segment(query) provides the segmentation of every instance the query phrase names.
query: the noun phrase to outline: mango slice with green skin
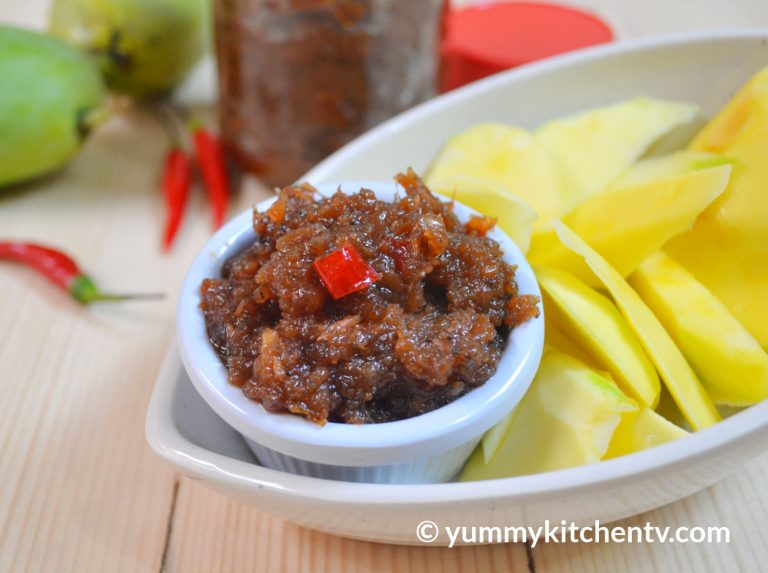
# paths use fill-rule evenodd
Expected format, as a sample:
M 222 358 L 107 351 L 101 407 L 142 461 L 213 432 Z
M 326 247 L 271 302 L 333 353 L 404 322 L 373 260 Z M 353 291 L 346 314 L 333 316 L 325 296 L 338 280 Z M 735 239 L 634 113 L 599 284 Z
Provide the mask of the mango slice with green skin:
M 54 38 L 30 31 L 0 26 L 0 76 L 2 83 L 0 90 L 0 187 L 18 183 L 46 174 L 64 165 L 77 151 L 94 118 L 103 111 L 105 92 L 102 80 L 92 61 L 78 50 Z
M 613 181 L 608 189 L 612 190 L 643 185 L 667 178 L 675 178 L 696 172 L 726 165 L 734 166 L 735 162 L 732 158 L 723 155 L 712 153 L 687 150 L 680 150 L 669 154 L 645 158 L 632 165 Z
M 584 258 L 587 264 L 611 295 L 629 325 L 632 329 L 661 376 L 668 390 L 692 429 L 699 430 L 717 423 L 721 418 L 711 399 L 682 354 L 656 317 L 619 273 L 581 238 L 561 222 L 556 222 L 555 228 L 559 237 L 566 246 Z
M 599 253 L 625 278 L 646 258 L 660 248 L 672 238 L 690 229 L 701 212 L 726 190 L 732 168 L 724 157 L 685 153 L 667 157 L 650 159 L 639 163 L 622 176 L 617 185 L 590 198 L 564 217 L 563 221 Z M 584 264 L 583 259 L 562 244 L 554 230 L 534 235 L 529 256 L 533 264 L 550 266 L 567 270 L 592 286 L 597 286 L 594 276 Z
M 489 463 L 494 454 L 503 441 L 507 431 L 513 420 L 517 412 L 517 408 L 515 408 L 500 421 L 484 434 L 478 449 L 482 451 L 482 459 L 485 464 Z
M 552 471 L 597 462 L 605 455 L 611 439 L 623 413 L 637 409 L 637 405 L 607 380 L 576 359 L 549 349 L 545 353 L 536 376 L 530 388 L 515 410 L 502 438 L 486 463 L 482 446 L 475 450 L 466 465 L 461 476 L 462 481 L 482 480 Z
M 431 190 L 452 198 L 476 210 L 484 215 L 496 218 L 498 227 L 510 237 L 524 253 L 528 251 L 534 223 L 537 218 L 536 212 L 520 198 L 505 191 L 496 184 L 474 177 L 459 175 L 438 180 L 436 186 L 431 187 Z
M 759 344 L 717 298 L 680 264 L 661 251 L 648 258 L 629 279 L 631 285 L 657 317 L 682 352 L 715 403 L 736 406 L 748 406 L 768 398 L 768 355 Z
M 666 251 L 687 267 L 701 283 L 713 293 L 763 346 L 768 350 L 768 230 L 768 67 L 754 76 L 697 136 L 690 145 L 691 149 L 725 154 L 737 161 L 727 191 L 701 215 L 690 232 L 672 241 Z
M 480 446 L 482 450 L 484 463 L 489 463 L 494 453 L 502 442 L 507 431 L 512 422 L 517 411 L 517 408 L 513 410 L 483 435 Z M 575 358 L 615 385 L 609 373 L 602 371 L 598 367 L 593 364 L 594 361 L 571 343 L 569 347 L 572 350 L 576 350 L 576 354 L 562 351 L 560 347 L 549 345 L 545 347 L 547 352 L 554 352 L 566 355 Z M 633 414 L 628 411 L 624 416 Z M 548 332 L 553 332 L 548 326 Z
M 497 124 L 486 123 L 474 126 L 450 139 L 434 161 L 425 179 L 426 184 L 432 189 L 451 190 L 456 177 L 464 177 L 468 175 L 489 185 L 496 186 L 501 192 L 520 198 L 538 214 L 534 229 L 546 229 L 552 218 L 559 215 L 567 197 L 567 182 L 560 166 L 534 139 L 532 135 L 524 129 Z
M 637 97 L 632 99 L 547 122 L 535 132 L 535 139 L 562 164 L 574 185 L 573 193 L 568 206 L 573 208 L 594 194 L 602 191 L 619 175 L 645 153 L 654 142 L 671 131 L 694 120 L 699 112 L 696 106 L 644 97 Z
M 574 357 L 600 374 L 607 378 L 612 378 L 609 372 L 603 370 L 597 360 L 590 355 L 573 341 L 552 317 L 553 304 L 548 304 L 547 312 L 544 316 L 545 324 L 545 347 L 557 352 Z M 515 409 L 484 434 L 481 443 L 486 464 L 500 443 L 516 411 Z
M 575 357 L 589 366 L 602 374 L 604 372 L 604 368 L 595 357 L 590 354 L 587 350 L 574 341 L 572 337 L 575 332 L 566 332 L 567 327 L 563 327 L 547 312 L 545 315 L 545 345 L 565 354 Z M 559 317 L 559 321 L 563 321 L 563 317 Z M 547 308 L 553 307 L 555 305 L 551 305 Z
M 675 425 L 686 430 L 691 430 L 684 416 L 667 388 L 663 384 L 660 396 L 659 403 L 655 409 L 657 413 Z M 720 411 L 721 416 L 724 415 Z
M 604 459 L 614 458 L 650 448 L 688 435 L 687 431 L 672 423 L 656 412 L 648 408 L 641 407 L 638 411 L 625 413 L 615 431 Z
M 547 310 L 548 320 L 557 324 L 561 330 L 570 334 L 602 368 L 608 371 L 623 391 L 643 405 L 653 408 L 657 404 L 660 390 L 660 382 L 655 370 L 632 331 L 611 300 L 564 271 L 550 268 L 537 267 L 535 272 L 542 290 L 544 306 Z
M 110 89 L 133 97 L 146 98 L 164 95 L 179 83 L 203 55 L 205 47 L 205 33 L 210 5 L 204 0 L 55 0 L 50 11 L 50 29 L 53 34 L 81 48 L 94 56 Z

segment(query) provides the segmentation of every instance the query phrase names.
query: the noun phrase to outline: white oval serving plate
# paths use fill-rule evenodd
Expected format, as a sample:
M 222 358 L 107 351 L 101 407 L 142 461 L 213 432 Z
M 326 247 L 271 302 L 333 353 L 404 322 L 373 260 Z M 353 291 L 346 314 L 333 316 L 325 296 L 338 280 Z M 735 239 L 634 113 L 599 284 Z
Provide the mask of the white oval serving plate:
M 426 519 L 441 526 L 537 526 L 545 521 L 610 522 L 672 502 L 710 485 L 768 447 L 768 402 L 760 403 L 708 429 L 653 449 L 597 464 L 543 474 L 478 482 L 423 485 L 387 485 L 347 483 L 293 475 L 258 466 L 241 437 L 209 409 L 187 379 L 174 346 L 161 369 L 147 415 L 146 434 L 153 449 L 180 471 L 234 497 L 299 524 L 348 537 L 392 543 L 418 544 L 416 525 Z M 305 178 L 315 184 L 335 180 L 386 179 L 410 165 L 422 173 L 446 139 L 456 132 L 480 121 L 500 121 L 532 128 L 553 117 L 640 94 L 697 103 L 710 116 L 753 74 L 768 63 L 768 28 L 679 35 L 597 47 L 500 74 L 428 102 L 385 123 L 346 146 L 309 172 Z M 435 544 L 445 544 L 449 540 L 439 537 Z

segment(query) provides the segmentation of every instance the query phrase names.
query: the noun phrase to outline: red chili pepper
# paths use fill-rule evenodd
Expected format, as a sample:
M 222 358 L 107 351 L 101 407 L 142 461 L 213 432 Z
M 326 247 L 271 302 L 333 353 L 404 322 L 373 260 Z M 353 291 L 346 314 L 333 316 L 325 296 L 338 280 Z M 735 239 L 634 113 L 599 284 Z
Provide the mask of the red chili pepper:
M 175 145 L 167 152 L 162 180 L 162 185 L 164 193 L 166 206 L 166 218 L 163 239 L 163 250 L 167 252 L 170 248 L 179 228 L 188 199 L 191 180 L 191 163 L 187 155 L 180 146 Z
M 197 160 L 213 210 L 214 220 L 214 228 L 218 229 L 223 223 L 227 209 L 229 197 L 229 187 L 223 151 L 219 140 L 202 126 L 192 122 L 191 127 L 196 152 Z
M 55 284 L 67 291 L 74 299 L 83 304 L 88 304 L 99 301 L 117 301 L 133 299 L 162 298 L 160 294 L 115 294 L 103 293 L 97 288 L 92 279 L 82 272 L 75 261 L 67 255 L 55 249 L 38 244 L 16 241 L 0 242 L 0 259 L 13 261 L 21 263 L 36 270 L 45 276 Z
M 349 294 L 363 289 L 378 281 L 381 277 L 363 258 L 351 242 L 346 242 L 342 247 L 315 260 L 313 266 L 324 285 L 334 299 L 338 299 Z

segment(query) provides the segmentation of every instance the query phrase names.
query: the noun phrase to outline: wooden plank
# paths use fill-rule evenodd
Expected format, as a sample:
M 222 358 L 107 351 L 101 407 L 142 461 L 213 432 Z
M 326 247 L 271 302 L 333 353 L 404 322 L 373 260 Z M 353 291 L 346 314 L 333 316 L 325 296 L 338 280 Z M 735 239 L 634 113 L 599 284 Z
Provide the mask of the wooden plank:
M 413 547 L 380 544 L 345 539 L 300 527 L 260 512 L 257 508 L 234 501 L 185 478 L 181 483 L 165 566 L 166 571 L 201 572 L 216 571 L 220 573 L 246 571 L 292 573 L 366 573 L 418 573 L 432 571 L 444 573 L 466 573 L 480 571 L 489 573 L 528 572 L 526 547 L 518 544 L 453 548 Z
M 0 346 L 0 376 L 3 399 L 0 408 L 0 569 L 12 571 L 157 571 L 161 557 L 175 473 L 155 460 L 144 439 L 143 420 L 153 381 L 171 333 L 174 300 L 83 308 L 32 271 L 4 263 L 0 268 L 0 322 L 4 327 Z M 4 236 L 22 237 L 60 245 L 77 257 L 98 281 L 114 290 L 165 290 L 182 269 L 183 261 L 170 264 L 156 255 L 158 217 L 152 168 L 161 151 L 159 132 L 143 138 L 146 126 L 138 118 L 135 123 L 119 120 L 107 128 L 71 167 L 52 180 L 0 196 L 0 227 Z M 143 145 L 129 142 L 138 136 Z

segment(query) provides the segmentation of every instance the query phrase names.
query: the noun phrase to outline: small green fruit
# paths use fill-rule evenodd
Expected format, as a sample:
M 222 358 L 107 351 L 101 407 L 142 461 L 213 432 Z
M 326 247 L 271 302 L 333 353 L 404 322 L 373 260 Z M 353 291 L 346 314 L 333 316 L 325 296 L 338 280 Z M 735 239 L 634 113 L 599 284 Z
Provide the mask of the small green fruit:
M 25 181 L 50 172 L 64 165 L 78 150 L 82 140 L 93 125 L 94 118 L 104 114 L 105 88 L 97 69 L 87 55 L 55 38 L 22 29 L 0 26 L 0 77 L 2 81 L 0 92 L 0 187 Z
M 54 0 L 50 15 L 50 29 L 53 34 L 91 53 L 96 59 L 109 88 L 116 92 L 139 98 L 159 97 L 170 92 L 199 60 L 204 52 L 206 20 L 209 4 L 204 0 Z

